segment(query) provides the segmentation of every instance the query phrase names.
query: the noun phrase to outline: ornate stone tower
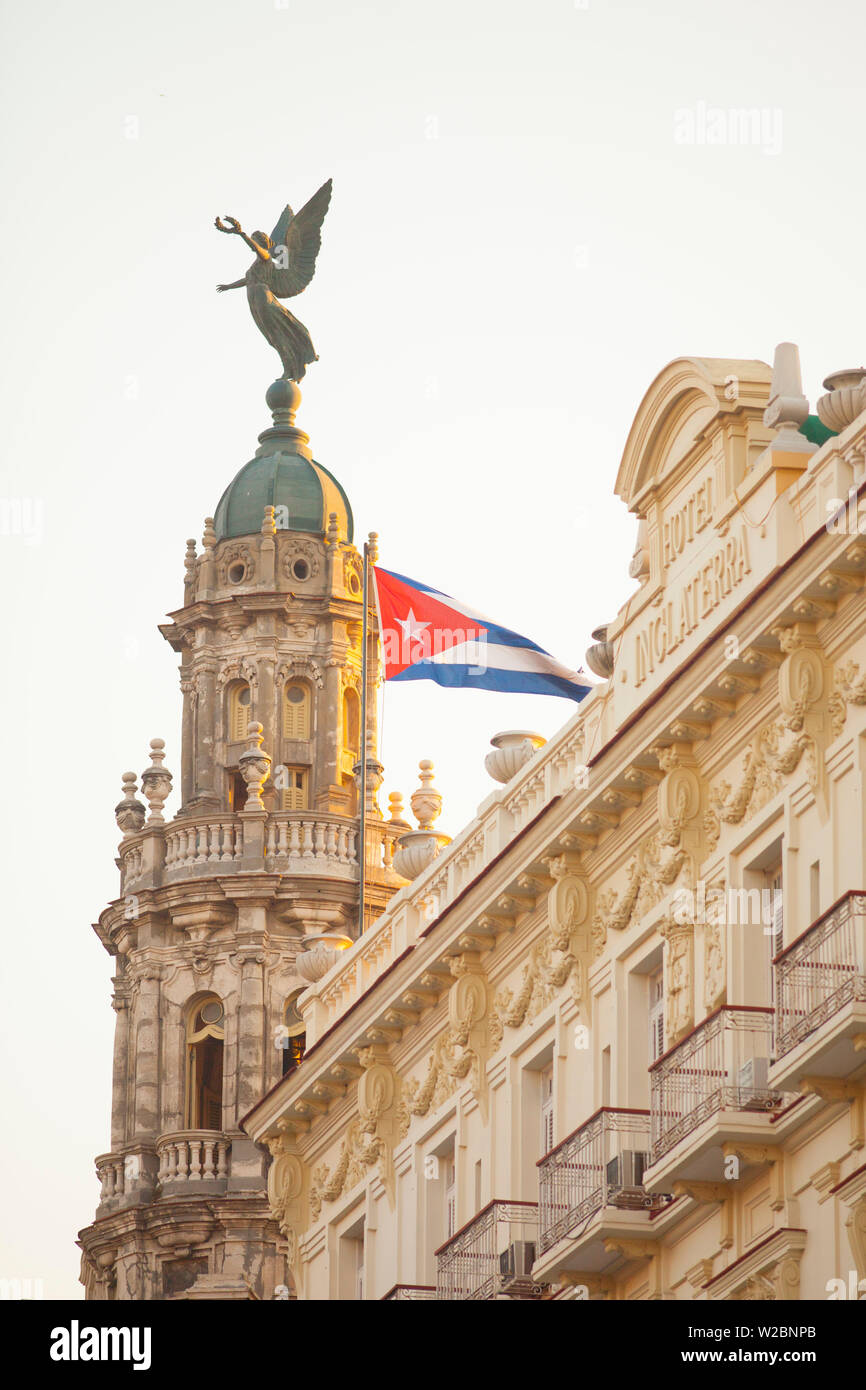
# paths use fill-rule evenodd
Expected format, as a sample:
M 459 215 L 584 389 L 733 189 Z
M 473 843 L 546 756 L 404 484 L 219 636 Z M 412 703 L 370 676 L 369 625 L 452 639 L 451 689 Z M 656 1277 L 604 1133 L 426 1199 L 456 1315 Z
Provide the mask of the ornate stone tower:
M 119 850 L 120 896 L 104 910 L 95 929 L 117 965 L 114 999 L 116 1022 L 110 1150 L 95 1160 L 102 1188 L 95 1221 L 79 1234 L 87 1297 L 127 1299 L 271 1297 L 287 1281 L 283 1239 L 268 1212 L 264 1174 L 266 1155 L 240 1132 L 239 1120 L 304 1054 L 303 1024 L 295 1003 L 308 982 L 320 978 L 358 933 L 363 560 L 354 546 L 352 513 L 342 487 L 311 455 L 308 437 L 294 424 L 300 393 L 295 383 L 281 378 L 266 393 L 274 421 L 205 524 L 202 552 L 187 542 L 183 605 L 160 630 L 179 656 L 183 710 L 179 808 L 172 820 L 162 814 L 172 784 L 162 740 L 152 740 L 151 764 L 140 780 L 149 811 L 136 797 L 136 774 L 126 772 L 116 817 L 123 836 Z M 376 799 L 383 772 L 376 758 L 377 645 L 372 616 L 369 655 L 366 888 L 368 925 L 403 881 L 392 868 L 393 841 L 408 828 L 397 809 L 383 821 Z

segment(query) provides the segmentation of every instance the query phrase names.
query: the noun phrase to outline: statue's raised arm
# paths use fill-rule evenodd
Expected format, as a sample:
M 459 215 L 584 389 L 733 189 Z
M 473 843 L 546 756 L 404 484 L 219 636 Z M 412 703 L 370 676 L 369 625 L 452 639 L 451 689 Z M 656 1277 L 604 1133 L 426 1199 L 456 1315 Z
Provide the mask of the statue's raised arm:
M 317 359 L 308 331 L 278 300 L 296 296 L 305 289 L 313 277 L 321 244 L 321 227 L 330 202 L 332 184 L 330 178 L 295 215 L 287 204 L 271 235 L 256 230 L 249 237 L 234 217 L 216 218 L 215 227 L 226 234 L 239 235 L 255 254 L 255 259 L 242 281 L 216 287 L 220 291 L 246 284 L 249 305 L 254 321 L 266 339 L 281 357 L 284 378 L 299 381 L 304 375 L 307 364 Z

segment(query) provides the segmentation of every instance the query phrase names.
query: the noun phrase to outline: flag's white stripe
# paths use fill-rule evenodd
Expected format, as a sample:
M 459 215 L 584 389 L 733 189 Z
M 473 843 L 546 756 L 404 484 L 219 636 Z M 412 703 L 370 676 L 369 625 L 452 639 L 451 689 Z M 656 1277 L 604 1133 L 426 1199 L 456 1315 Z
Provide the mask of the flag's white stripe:
M 566 668 L 548 655 L 532 649 L 507 646 L 481 641 L 471 641 L 457 645 L 439 653 L 432 654 L 430 659 L 434 664 L 451 665 L 465 665 L 476 668 L 508 670 L 548 674 L 590 685 L 574 672 Z

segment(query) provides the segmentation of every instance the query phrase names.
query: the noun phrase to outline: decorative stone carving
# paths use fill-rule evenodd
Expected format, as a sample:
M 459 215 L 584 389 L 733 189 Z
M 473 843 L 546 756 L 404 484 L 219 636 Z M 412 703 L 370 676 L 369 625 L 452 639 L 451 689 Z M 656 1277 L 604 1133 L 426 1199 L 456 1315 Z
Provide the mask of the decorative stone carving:
M 258 685 L 258 675 L 255 665 L 246 658 L 240 658 L 223 664 L 217 678 L 218 687 L 223 688 L 233 680 L 242 679 L 248 683 L 252 692 L 256 692 Z
M 664 968 L 665 1045 L 671 1047 L 693 1028 L 694 1020 L 693 926 L 669 920 L 659 925 L 659 932 L 665 941 Z
M 628 567 L 628 573 L 630 577 L 637 580 L 642 584 L 646 583 L 650 573 L 650 559 L 648 541 L 648 526 L 645 518 L 640 518 L 635 549 Z
M 708 910 L 703 928 L 704 952 L 704 1005 L 707 1012 L 711 1012 L 726 1001 L 726 933 L 723 913 L 714 906 Z M 724 885 L 715 884 L 713 888 L 721 888 L 721 892 L 725 891 Z
M 410 803 L 420 830 L 430 831 L 441 813 L 442 805 L 442 795 L 433 785 L 433 762 L 427 758 L 419 762 L 420 781 L 421 785 L 411 794 Z
M 448 1002 L 449 1026 L 436 1040 L 428 1059 L 427 1073 L 422 1084 L 413 1078 L 407 1085 L 407 1103 L 411 1115 L 423 1116 L 440 1104 L 452 1093 L 459 1081 L 467 1077 L 484 1115 L 487 1097 L 486 1060 L 492 1050 L 493 1037 L 490 1026 L 489 988 L 476 954 L 468 952 L 451 960 L 450 965 L 457 982 L 451 989 Z
M 265 808 L 262 799 L 262 788 L 269 775 L 272 758 L 262 750 L 263 736 L 263 726 L 257 722 L 252 722 L 248 730 L 248 747 L 238 760 L 239 770 L 246 784 L 247 798 L 241 815 L 253 812 L 264 812 Z
M 239 542 L 231 542 L 223 546 L 220 555 L 218 566 L 218 574 L 221 587 L 242 583 L 249 583 L 253 580 L 255 571 L 254 558 L 249 546 Z M 243 566 L 243 575 L 238 578 L 232 578 L 229 573 L 237 566 Z
M 164 803 L 170 793 L 172 784 L 172 776 L 168 770 L 163 768 L 165 740 L 157 738 L 150 741 L 151 755 L 151 766 L 144 771 L 141 779 L 142 791 L 148 803 L 149 811 L 148 824 L 164 824 L 163 809 Z
M 115 816 L 117 823 L 125 838 L 138 832 L 144 824 L 146 811 L 144 805 L 135 796 L 137 789 L 137 780 L 135 772 L 127 772 L 122 775 L 123 791 L 122 799 L 115 808 Z
M 321 567 L 321 558 L 319 548 L 314 542 L 293 537 L 291 543 L 287 548 L 282 563 L 283 572 L 288 580 L 302 583 L 318 574 Z M 303 576 L 295 573 L 295 567 L 298 560 L 305 561 L 309 572 Z
M 297 656 L 290 661 L 280 663 L 277 668 L 275 678 L 276 687 L 279 692 L 288 682 L 298 679 L 306 679 L 320 689 L 324 686 L 324 677 L 322 669 L 318 662 L 309 657 Z
M 812 741 L 806 733 L 791 733 L 781 721 L 763 726 L 756 735 L 747 753 L 740 783 L 733 791 L 728 781 L 723 781 L 709 794 L 712 805 L 721 822 L 728 824 L 739 824 L 754 814 L 779 792 L 783 778 L 795 770 Z
M 490 741 L 494 750 L 485 756 L 485 767 L 490 776 L 496 781 L 505 784 L 530 760 L 538 748 L 542 747 L 546 741 L 542 735 L 525 730 L 508 730 L 493 736 Z
M 413 880 L 421 874 L 450 842 L 450 837 L 441 834 L 415 830 L 409 830 L 398 839 L 393 857 L 393 866 L 396 873 L 408 880 Z
M 639 917 L 656 905 L 676 882 L 684 868 L 691 860 L 690 854 L 678 844 L 679 836 L 671 831 L 661 830 L 644 839 L 627 868 L 627 885 L 620 895 L 610 889 L 598 896 L 592 929 L 593 958 L 598 958 L 604 948 L 609 930 L 625 931 L 634 916 Z M 687 886 L 692 886 L 691 875 Z

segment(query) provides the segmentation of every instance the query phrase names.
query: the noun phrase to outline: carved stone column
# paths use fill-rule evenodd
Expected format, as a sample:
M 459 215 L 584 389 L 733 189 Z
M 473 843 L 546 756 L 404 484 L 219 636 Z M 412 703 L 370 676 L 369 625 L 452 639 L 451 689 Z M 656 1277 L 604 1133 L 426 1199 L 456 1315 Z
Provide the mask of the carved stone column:
M 194 798 L 196 810 L 203 813 L 219 809 L 219 800 L 216 789 L 215 774 L 215 734 L 217 711 L 217 679 L 216 662 L 209 661 L 197 671 L 198 693 L 196 708 L 195 767 L 194 771 L 195 793 Z
M 144 968 L 140 973 L 134 1013 L 135 1029 L 135 1120 L 134 1131 L 136 1139 L 155 1139 L 159 1132 L 159 1062 L 160 1028 L 159 1012 L 160 996 L 159 975 L 153 968 Z
M 127 981 L 119 974 L 114 980 L 114 993 L 112 1004 L 116 1014 L 113 1061 L 111 1130 L 111 1149 L 116 1152 L 127 1139 L 127 1116 L 130 1013 Z

